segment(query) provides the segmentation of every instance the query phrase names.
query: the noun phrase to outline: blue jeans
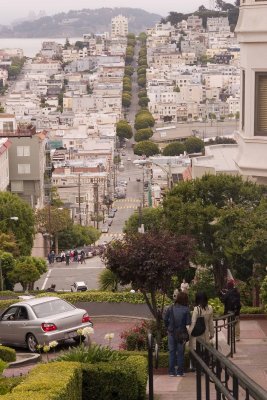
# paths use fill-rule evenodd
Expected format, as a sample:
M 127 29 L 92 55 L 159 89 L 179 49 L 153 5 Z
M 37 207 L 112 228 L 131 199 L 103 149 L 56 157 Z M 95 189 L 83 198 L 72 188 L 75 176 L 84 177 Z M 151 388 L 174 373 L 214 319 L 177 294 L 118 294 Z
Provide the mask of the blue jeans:
M 169 374 L 174 375 L 176 374 L 175 367 L 176 365 L 177 367 L 177 373 L 183 373 L 184 371 L 184 355 L 185 345 L 182 343 L 177 343 L 174 339 L 173 335 L 169 334 L 168 335 L 168 339 L 169 359 Z

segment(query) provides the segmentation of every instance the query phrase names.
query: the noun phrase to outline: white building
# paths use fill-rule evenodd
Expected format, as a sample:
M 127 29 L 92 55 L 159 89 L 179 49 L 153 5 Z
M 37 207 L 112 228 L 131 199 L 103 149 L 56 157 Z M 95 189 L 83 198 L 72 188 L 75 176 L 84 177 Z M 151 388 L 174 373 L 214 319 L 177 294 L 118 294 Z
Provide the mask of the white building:
M 249 0 L 242 0 L 240 8 L 240 12 L 238 22 L 236 29 L 237 37 L 240 43 L 241 85 L 241 114 L 238 141 L 239 149 L 236 161 L 239 170 L 241 174 L 256 180 L 259 183 L 267 184 L 267 110 L 267 5 L 266 1 Z
M 125 17 L 121 15 L 118 15 L 112 19 L 111 26 L 111 36 L 112 38 L 121 37 L 126 37 L 128 33 L 128 18 Z
M 9 164 L 8 149 L 11 145 L 11 142 L 7 139 L 9 138 L 0 138 L 0 191 L 6 191 L 9 184 Z

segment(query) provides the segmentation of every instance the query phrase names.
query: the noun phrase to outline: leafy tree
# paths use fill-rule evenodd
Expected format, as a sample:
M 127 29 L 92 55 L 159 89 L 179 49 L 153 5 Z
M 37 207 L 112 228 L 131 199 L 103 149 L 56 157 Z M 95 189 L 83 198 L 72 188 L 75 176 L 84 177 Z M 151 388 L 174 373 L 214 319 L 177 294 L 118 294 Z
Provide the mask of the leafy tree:
M 160 335 L 161 325 L 165 296 L 170 285 L 172 277 L 178 271 L 183 270 L 189 267 L 189 261 L 193 251 L 193 240 L 186 236 L 182 236 L 178 237 L 162 230 L 160 233 L 154 232 L 147 232 L 143 234 L 126 235 L 123 240 L 112 241 L 107 247 L 104 259 L 107 267 L 118 277 L 120 284 L 125 285 L 131 285 L 133 289 L 138 290 L 142 293 L 149 308 L 156 321 L 158 337 L 160 343 Z M 156 296 L 159 291 L 162 295 L 162 301 L 161 308 L 159 309 Z
M 142 141 L 134 145 L 134 154 L 139 155 L 146 155 L 146 157 L 152 156 L 160 153 L 160 149 L 159 149 L 158 145 L 150 141 Z
M 147 39 L 147 36 L 145 32 L 141 32 L 139 35 L 138 39 L 141 43 L 145 43 Z
M 138 67 L 137 72 L 138 76 L 141 75 L 146 75 L 146 67 L 140 66 L 142 67 Z
M 147 107 L 147 106 L 150 101 L 151 100 L 147 97 L 142 97 L 140 98 L 138 103 L 140 107 Z
M 33 211 L 31 207 L 25 201 L 21 199 L 16 195 L 12 194 L 9 192 L 0 192 L 0 232 L 9 234 L 13 233 L 15 239 L 21 255 L 27 255 L 31 254 L 33 244 L 33 240 L 35 232 L 34 226 L 35 224 Z M 18 217 L 17 221 L 9 219 L 12 217 Z
M 126 138 L 129 139 L 131 139 L 133 135 L 131 125 L 125 120 L 121 120 L 117 123 L 116 128 L 116 132 L 117 136 L 120 140 L 121 141 Z
M 68 38 L 66 38 L 64 46 L 64 50 L 67 50 L 70 46 L 71 48 L 70 42 Z
M 139 213 L 135 213 L 131 215 L 129 219 L 125 222 L 124 231 L 127 234 L 133 234 L 137 233 L 140 226 L 142 223 L 144 226 L 145 232 L 154 231 L 160 233 L 163 228 L 164 230 L 164 214 L 162 208 L 158 207 L 159 208 L 144 208 L 139 210 Z
M 7 234 L 5 233 L 0 232 L 0 249 L 5 252 L 7 252 L 13 255 L 14 256 L 18 256 L 19 254 L 19 250 L 18 246 L 16 242 L 16 239 L 13 233 L 11 232 Z
M 151 128 L 144 128 L 146 129 L 141 129 L 137 131 L 134 137 L 134 140 L 137 142 L 144 141 L 149 139 L 153 136 L 153 132 Z
M 143 88 L 147 87 L 146 86 L 146 77 L 144 75 L 140 75 L 137 81 L 139 86 Z
M 175 86 L 173 90 L 175 92 L 179 93 L 180 91 L 180 90 L 179 86 Z
M 71 228 L 73 224 L 69 214 L 69 210 L 65 209 L 60 209 L 56 207 L 52 206 L 46 206 L 45 208 L 41 209 L 36 212 L 36 217 L 37 227 L 38 231 L 44 233 L 48 233 L 54 237 L 55 251 L 58 254 L 58 237 L 59 233 L 67 229 Z
M 132 76 L 134 72 L 134 67 L 130 66 L 125 66 L 125 68 L 124 72 L 126 76 Z
M 45 260 L 41 259 L 37 257 L 33 257 L 27 256 L 29 257 L 21 257 L 16 261 L 14 269 L 8 274 L 8 277 L 13 284 L 20 283 L 24 291 L 28 292 L 26 291 L 33 289 L 34 282 L 36 282 L 47 269 Z
M 85 227 L 87 226 L 82 226 L 74 224 L 72 227 L 61 232 L 60 232 L 58 236 L 59 248 L 65 250 L 78 247 L 81 247 L 85 245 L 89 245 L 94 243 L 98 240 L 100 236 L 100 231 L 95 228 L 91 226 Z
M 190 137 L 186 139 L 184 143 L 185 147 L 186 150 L 188 154 L 197 153 L 199 153 L 203 151 L 204 147 L 204 142 L 200 138 L 194 137 Z
M 225 254 L 225 249 L 217 238 L 219 227 L 218 221 L 227 207 L 231 207 L 234 204 L 240 207 L 250 208 L 254 208 L 259 205 L 263 194 L 266 190 L 265 187 L 257 185 L 247 181 L 244 182 L 241 177 L 224 175 L 214 176 L 206 175 L 202 179 L 198 179 L 188 182 L 180 182 L 167 196 L 164 202 L 164 208 L 168 229 L 178 234 L 188 234 L 192 235 L 196 238 L 198 250 L 196 260 L 198 264 L 203 265 L 212 266 L 216 287 L 218 291 L 224 287 L 225 283 L 226 272 L 230 265 L 229 259 Z M 229 222 L 227 227 L 232 228 Z
M 169 144 L 164 148 L 163 153 L 164 156 L 177 156 L 183 154 L 185 150 L 185 146 L 184 143 L 180 142 L 174 142 Z
M 146 89 L 141 89 L 138 93 L 138 98 L 145 97 L 147 97 L 147 93 Z
M 152 115 L 149 111 L 143 110 L 140 111 L 140 112 L 136 114 L 135 120 L 135 124 L 134 126 L 136 130 L 139 130 L 145 128 L 153 127 L 155 123 L 155 121 Z
M 139 58 L 138 61 L 138 65 L 141 66 L 142 66 L 146 68 L 148 67 L 147 63 L 147 59 L 145 58 Z
M 127 83 L 124 83 L 123 86 L 123 91 L 126 92 L 131 92 L 132 88 L 132 85 Z
M 76 41 L 74 46 L 76 46 L 74 47 L 78 49 L 81 50 L 85 47 L 86 47 L 84 42 L 82 41 Z
M 129 108 L 131 104 L 131 98 L 132 100 L 131 94 L 130 94 L 127 92 L 123 92 L 122 95 L 122 103 L 123 107 Z
M 0 291 L 2 287 L 4 291 L 5 290 L 13 290 L 13 286 L 11 282 L 7 278 L 9 273 L 14 269 L 15 265 L 15 260 L 12 254 L 8 252 L 2 250 L 2 248 L 1 247 L 0 253 L 0 257 L 2 276 L 2 283 L 1 280 L 1 275 L 0 278 Z

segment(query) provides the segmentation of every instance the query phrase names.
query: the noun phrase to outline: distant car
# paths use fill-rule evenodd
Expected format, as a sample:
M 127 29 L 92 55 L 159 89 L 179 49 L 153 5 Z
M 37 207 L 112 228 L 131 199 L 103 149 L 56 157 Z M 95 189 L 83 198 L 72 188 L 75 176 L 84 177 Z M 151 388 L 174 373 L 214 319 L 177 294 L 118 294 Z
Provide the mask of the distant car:
M 126 156 L 126 153 L 124 152 L 121 153 L 122 156 Z
M 129 157 L 128 156 L 127 161 L 131 161 L 131 158 Z
M 103 225 L 101 231 L 103 233 L 108 233 L 109 229 L 109 226 L 107 225 Z
M 108 215 L 108 218 L 114 218 L 115 217 L 115 213 L 111 211 L 110 211 Z
M 114 209 L 113 207 L 111 211 L 114 213 L 118 212 L 117 211 L 117 208 L 115 206 Z
M 87 327 L 92 327 L 93 324 L 85 309 L 77 308 L 64 300 L 57 297 L 43 297 L 30 299 L 11 305 L 1 316 L 0 321 L 0 343 L 8 345 L 28 347 L 30 352 L 36 352 L 38 344 L 42 345 L 47 344 L 52 341 L 62 342 L 71 338 L 77 341 L 81 340 L 76 331 Z
M 136 179 L 137 182 L 141 182 L 141 179 L 139 178 Z
M 109 218 L 107 222 L 109 227 L 110 226 L 111 226 L 113 222 L 113 220 L 111 217 L 110 220 Z
M 73 286 L 72 284 L 71 287 L 71 291 L 74 292 L 80 292 L 87 291 L 88 289 L 88 288 L 84 281 L 80 281 L 78 282 L 74 282 Z

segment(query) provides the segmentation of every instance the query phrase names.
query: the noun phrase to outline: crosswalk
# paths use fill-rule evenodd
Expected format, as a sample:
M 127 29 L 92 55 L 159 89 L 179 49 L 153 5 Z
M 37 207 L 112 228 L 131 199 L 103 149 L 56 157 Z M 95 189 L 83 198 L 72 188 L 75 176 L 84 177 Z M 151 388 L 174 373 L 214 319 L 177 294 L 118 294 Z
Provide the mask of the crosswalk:
M 115 200 L 113 204 L 115 205 L 123 203 L 136 203 L 140 204 L 141 200 L 137 198 L 128 198 L 124 199 L 119 199 Z
M 101 235 L 101 239 L 109 238 L 113 238 L 116 239 L 123 238 L 124 234 L 125 233 L 105 233 Z
M 124 206 L 117 206 L 118 211 L 119 210 L 126 209 L 136 209 L 139 207 L 136 205 L 128 205 Z

